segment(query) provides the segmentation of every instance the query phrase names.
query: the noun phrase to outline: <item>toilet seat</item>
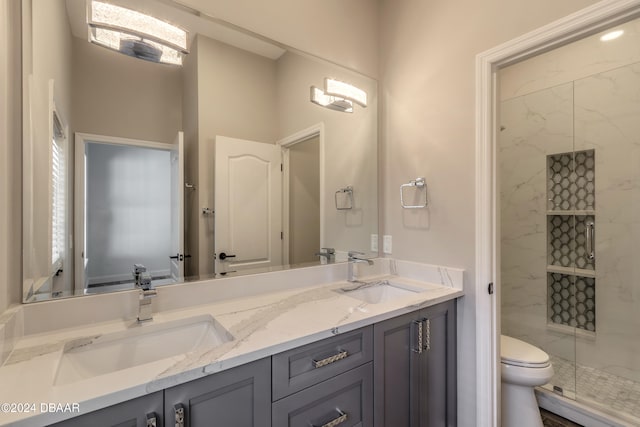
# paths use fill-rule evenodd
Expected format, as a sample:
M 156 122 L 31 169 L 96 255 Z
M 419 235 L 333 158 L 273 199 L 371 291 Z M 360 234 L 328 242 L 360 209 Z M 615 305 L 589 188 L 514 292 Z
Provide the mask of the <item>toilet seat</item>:
M 528 368 L 545 368 L 549 366 L 550 362 L 548 354 L 536 347 L 525 342 L 509 336 L 501 335 L 501 361 L 503 364 Z

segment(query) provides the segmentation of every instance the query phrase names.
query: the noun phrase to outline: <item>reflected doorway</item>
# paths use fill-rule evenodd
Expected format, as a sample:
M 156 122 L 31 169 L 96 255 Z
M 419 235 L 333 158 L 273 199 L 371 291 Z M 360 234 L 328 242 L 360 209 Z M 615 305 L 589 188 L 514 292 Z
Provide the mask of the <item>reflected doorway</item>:
M 182 252 L 183 230 L 182 217 L 183 191 L 181 159 L 181 135 L 177 136 L 175 144 L 156 143 L 80 134 L 77 138 L 76 164 L 79 180 L 76 192 L 76 208 L 81 211 L 77 217 L 82 219 L 78 232 L 78 259 L 76 267 L 78 293 L 100 293 L 134 288 L 132 269 L 134 264 L 144 264 L 155 286 L 180 281 L 183 277 L 183 256 Z

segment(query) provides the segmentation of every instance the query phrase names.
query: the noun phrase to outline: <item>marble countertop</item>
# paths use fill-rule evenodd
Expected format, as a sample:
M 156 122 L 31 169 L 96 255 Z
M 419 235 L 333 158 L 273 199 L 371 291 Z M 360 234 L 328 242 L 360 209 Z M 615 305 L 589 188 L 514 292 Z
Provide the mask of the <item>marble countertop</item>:
M 40 426 L 69 418 L 86 413 L 205 376 L 303 345 L 462 296 L 463 292 L 460 288 L 424 282 L 397 276 L 382 276 L 420 290 L 376 304 L 365 302 L 339 290 L 353 286 L 348 281 L 248 296 L 190 307 L 154 313 L 153 321 L 140 325 L 135 320 L 123 321 L 112 321 L 24 336 L 15 345 L 13 351 L 0 369 L 0 425 Z M 202 347 L 192 352 L 61 385 L 54 384 L 63 349 L 71 343 L 106 335 L 203 315 L 211 316 L 230 333 L 232 340 L 215 347 Z

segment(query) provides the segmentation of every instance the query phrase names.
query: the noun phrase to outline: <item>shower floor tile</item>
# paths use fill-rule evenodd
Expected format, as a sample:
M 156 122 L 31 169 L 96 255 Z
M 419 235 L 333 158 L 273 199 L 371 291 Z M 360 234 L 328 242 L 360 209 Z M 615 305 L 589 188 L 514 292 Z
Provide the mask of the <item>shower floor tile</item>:
M 593 368 L 580 365 L 562 358 L 550 356 L 554 369 L 555 374 L 550 383 L 544 387 L 553 390 L 553 386 L 562 387 L 564 396 L 589 405 L 603 412 L 610 413 L 615 416 L 632 422 L 640 426 L 640 382 L 634 381 Z

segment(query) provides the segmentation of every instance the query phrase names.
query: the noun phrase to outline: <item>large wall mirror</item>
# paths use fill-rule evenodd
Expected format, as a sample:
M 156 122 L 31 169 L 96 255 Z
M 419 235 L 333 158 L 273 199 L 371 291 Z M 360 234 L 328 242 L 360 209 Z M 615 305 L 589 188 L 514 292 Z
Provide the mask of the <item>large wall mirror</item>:
M 133 264 L 142 264 L 156 285 L 346 260 L 346 251 L 353 250 L 375 255 L 370 249 L 371 236 L 378 231 L 377 182 L 377 81 L 352 70 L 287 47 L 166 0 L 23 0 L 23 280 L 24 302 L 133 289 Z M 146 28 L 146 19 L 186 30 L 183 40 L 163 41 L 164 35 Z

